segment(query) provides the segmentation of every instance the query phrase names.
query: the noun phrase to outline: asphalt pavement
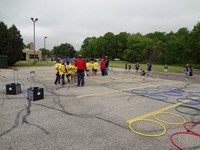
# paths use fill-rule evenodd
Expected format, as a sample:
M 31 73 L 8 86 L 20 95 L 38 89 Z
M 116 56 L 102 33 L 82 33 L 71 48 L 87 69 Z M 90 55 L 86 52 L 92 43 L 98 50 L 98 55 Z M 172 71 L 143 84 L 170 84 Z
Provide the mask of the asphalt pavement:
M 193 134 L 189 134 L 182 124 L 185 122 L 200 122 L 200 84 L 192 79 L 185 81 L 184 78 L 180 78 L 180 74 L 174 74 L 175 78 L 171 79 L 162 74 L 152 73 L 152 76 L 146 77 L 135 75 L 135 72 L 125 72 L 121 69 L 114 68 L 110 69 L 108 76 L 101 76 L 99 71 L 97 76 L 93 76 L 85 77 L 85 87 L 77 87 L 75 82 L 67 83 L 62 87 L 53 83 L 55 79 L 55 72 L 53 67 L 22 67 L 18 68 L 18 77 L 15 81 L 21 85 L 22 93 L 15 95 L 10 95 L 6 94 L 6 84 L 14 83 L 14 71 L 6 69 L 1 69 L 0 76 L 0 150 L 174 150 L 178 149 L 170 142 L 170 137 L 173 133 L 180 132 L 186 132 L 186 134 L 175 135 L 172 140 L 178 145 L 187 150 L 200 150 L 200 137 Z M 35 87 L 44 88 L 44 99 L 33 101 L 27 100 L 27 90 L 31 87 Z M 196 133 L 200 133 L 200 124 L 191 124 L 187 127 Z M 30 71 L 35 71 L 35 74 L 31 74 Z M 194 80 L 200 79 L 197 75 Z M 152 135 L 156 137 L 148 137 Z

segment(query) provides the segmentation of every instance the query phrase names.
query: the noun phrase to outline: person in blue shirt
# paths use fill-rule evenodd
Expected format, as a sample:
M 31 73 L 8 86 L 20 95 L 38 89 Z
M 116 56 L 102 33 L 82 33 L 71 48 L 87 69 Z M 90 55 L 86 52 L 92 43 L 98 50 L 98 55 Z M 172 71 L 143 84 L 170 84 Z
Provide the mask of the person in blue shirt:
M 105 70 L 104 75 L 108 75 L 109 65 L 109 60 L 107 56 L 105 56 Z
M 150 75 L 151 75 L 152 68 L 152 64 L 150 63 L 148 63 L 147 66 L 147 76 Z
M 139 63 L 137 63 L 135 64 L 136 76 L 140 67 Z
M 193 79 L 193 67 L 191 65 L 189 68 L 189 77 L 190 75 Z

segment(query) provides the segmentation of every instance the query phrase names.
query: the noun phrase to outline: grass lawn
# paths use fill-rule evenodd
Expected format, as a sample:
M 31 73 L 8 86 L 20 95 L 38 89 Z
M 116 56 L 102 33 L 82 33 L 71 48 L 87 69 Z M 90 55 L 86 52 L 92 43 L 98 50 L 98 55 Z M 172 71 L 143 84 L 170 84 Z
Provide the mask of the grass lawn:
M 49 62 L 44 61 L 40 61 L 35 63 L 34 65 L 33 62 L 34 61 L 19 61 L 17 62 L 16 62 L 14 66 L 19 67 L 24 67 L 28 66 L 26 67 L 30 66 L 34 67 L 35 66 L 39 67 L 42 66 L 52 66 L 56 63 L 55 62 L 47 61 Z
M 133 70 L 134 68 L 136 63 L 124 61 L 110 61 L 109 66 L 112 67 L 125 68 L 125 67 L 126 62 L 129 66 L 129 63 L 132 67 Z M 184 71 L 184 65 L 183 67 L 177 66 L 172 66 L 168 65 L 168 72 L 170 72 L 179 73 Z M 154 71 L 163 72 L 164 70 L 164 65 L 152 64 L 152 71 Z M 140 64 L 140 69 L 146 70 L 147 68 L 146 64 Z
M 35 67 L 46 66 L 52 66 L 56 63 L 54 62 L 49 61 L 49 62 L 44 61 L 36 62 L 34 65 L 32 61 L 19 61 L 13 66 L 20 67 L 26 67 L 33 66 L 31 67 L 37 66 Z M 125 67 L 125 63 L 130 64 L 132 65 L 132 69 L 134 69 L 135 63 L 131 62 L 123 61 L 110 61 L 109 67 L 125 68 L 123 67 Z M 173 72 L 178 73 L 183 72 L 184 68 L 184 65 L 183 67 L 177 66 L 168 66 L 168 72 Z M 164 65 L 161 65 L 153 64 L 152 71 L 154 71 L 163 72 L 164 68 Z M 140 68 L 144 70 L 146 70 L 146 64 L 140 64 Z

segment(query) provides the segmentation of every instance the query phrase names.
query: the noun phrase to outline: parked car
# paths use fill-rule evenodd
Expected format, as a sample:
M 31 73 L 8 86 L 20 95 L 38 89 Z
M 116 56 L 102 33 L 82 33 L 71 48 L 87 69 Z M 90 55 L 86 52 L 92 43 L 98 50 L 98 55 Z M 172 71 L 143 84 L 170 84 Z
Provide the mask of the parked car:
M 119 58 L 115 58 L 114 61 L 120 61 L 120 59 Z

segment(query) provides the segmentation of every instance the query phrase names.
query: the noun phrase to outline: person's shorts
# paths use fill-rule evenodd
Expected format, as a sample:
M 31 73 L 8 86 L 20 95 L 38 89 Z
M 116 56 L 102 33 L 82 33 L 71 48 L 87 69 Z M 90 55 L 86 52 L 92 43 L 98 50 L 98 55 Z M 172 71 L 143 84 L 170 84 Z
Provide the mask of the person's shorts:
M 68 77 L 72 74 L 66 74 L 66 77 Z
M 94 72 L 97 72 L 97 69 L 93 69 Z
M 65 74 L 60 74 L 60 78 L 63 79 Z
M 164 72 L 168 72 L 168 69 L 164 69 Z

